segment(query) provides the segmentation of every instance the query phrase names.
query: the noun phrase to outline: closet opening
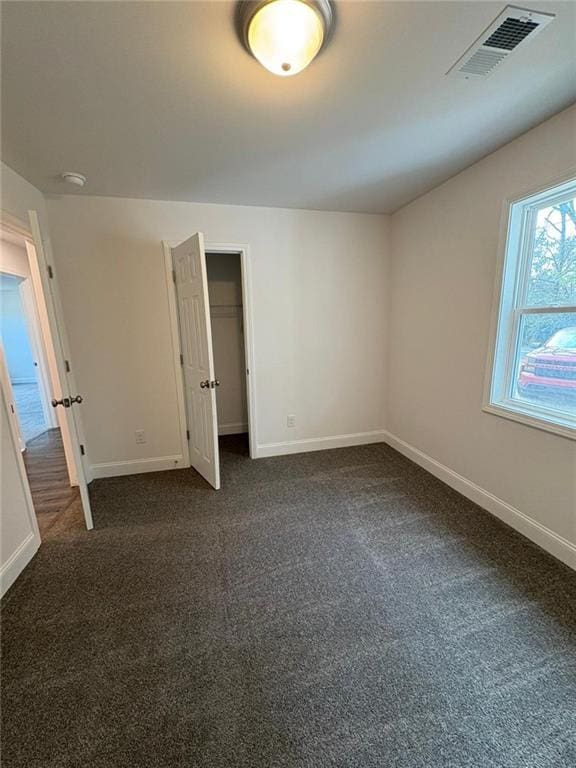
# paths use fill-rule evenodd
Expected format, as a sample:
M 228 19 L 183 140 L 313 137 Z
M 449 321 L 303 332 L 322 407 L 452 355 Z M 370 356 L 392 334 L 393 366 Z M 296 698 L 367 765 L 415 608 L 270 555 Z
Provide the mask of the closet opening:
M 180 243 L 163 242 L 177 399 L 184 466 L 191 466 L 217 491 L 220 487 L 220 453 L 228 461 L 233 460 L 231 454 L 240 453 L 254 458 L 257 453 L 256 400 L 254 381 L 254 353 L 249 245 L 204 244 L 204 233 L 197 232 Z
M 206 249 L 206 260 L 214 365 L 220 383 L 216 389 L 218 433 L 219 443 L 226 445 L 227 449 L 249 454 L 249 438 L 246 358 L 244 324 L 241 257 L 239 253 L 214 252 Z

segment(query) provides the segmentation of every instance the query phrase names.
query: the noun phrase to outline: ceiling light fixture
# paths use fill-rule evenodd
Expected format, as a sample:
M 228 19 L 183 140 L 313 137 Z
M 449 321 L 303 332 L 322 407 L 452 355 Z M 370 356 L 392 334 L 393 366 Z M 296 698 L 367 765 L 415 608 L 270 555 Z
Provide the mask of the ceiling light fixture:
M 274 74 L 281 76 L 290 76 L 300 72 L 309 65 L 326 43 L 333 25 L 333 12 L 330 0 L 243 0 L 239 6 L 239 22 L 242 41 L 251 54 L 267 69 Z

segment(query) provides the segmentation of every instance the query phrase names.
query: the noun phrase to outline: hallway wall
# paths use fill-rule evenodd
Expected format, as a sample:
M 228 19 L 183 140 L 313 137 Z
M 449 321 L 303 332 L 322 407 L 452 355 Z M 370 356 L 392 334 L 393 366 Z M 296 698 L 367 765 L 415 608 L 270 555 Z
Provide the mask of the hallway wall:
M 12 384 L 35 384 L 37 380 L 35 363 L 20 291 L 20 279 L 0 272 L 0 336 L 3 345 Z
M 30 277 L 30 267 L 27 253 L 24 247 L 10 241 L 1 236 L 1 229 L 0 232 L 0 272 L 5 272 L 27 278 Z

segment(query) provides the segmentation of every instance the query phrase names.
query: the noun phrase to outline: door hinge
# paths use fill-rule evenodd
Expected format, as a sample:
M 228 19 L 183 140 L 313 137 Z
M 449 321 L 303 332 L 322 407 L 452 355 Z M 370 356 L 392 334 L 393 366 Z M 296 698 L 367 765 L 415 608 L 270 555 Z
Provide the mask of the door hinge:
M 182 366 L 184 365 L 184 361 L 183 354 L 180 354 L 180 365 Z
M 172 279 L 174 284 L 176 284 L 176 274 L 175 270 L 172 270 Z
M 187 428 L 186 433 L 187 439 L 189 442 L 190 438 L 190 432 Z
M 70 372 L 70 365 L 68 360 L 64 360 L 65 366 L 65 368 L 66 372 Z
M 49 278 L 52 279 L 53 279 L 53 270 L 51 266 L 49 265 L 47 265 L 47 269 Z
M 11 411 L 14 415 L 15 414 L 15 410 L 13 405 L 11 402 L 10 407 Z
M 85 449 L 83 444 L 80 444 L 80 449 L 81 455 L 85 456 Z

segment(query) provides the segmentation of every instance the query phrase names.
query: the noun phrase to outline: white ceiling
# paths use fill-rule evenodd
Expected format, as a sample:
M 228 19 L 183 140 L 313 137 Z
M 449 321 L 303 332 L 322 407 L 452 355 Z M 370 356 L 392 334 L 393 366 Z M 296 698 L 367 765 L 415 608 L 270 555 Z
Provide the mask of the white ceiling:
M 233 26 L 234 2 L 2 2 L 2 116 L 4 161 L 43 191 L 57 193 L 77 191 L 57 179 L 62 170 L 75 170 L 89 177 L 82 194 L 352 211 L 391 212 L 576 100 L 576 2 L 524 1 L 520 4 L 559 15 L 551 25 L 515 53 L 489 79 L 465 81 L 444 74 L 507 3 L 498 2 L 336 2 L 337 27 L 330 45 L 306 71 L 291 78 L 275 78 L 247 54 L 238 41 Z

